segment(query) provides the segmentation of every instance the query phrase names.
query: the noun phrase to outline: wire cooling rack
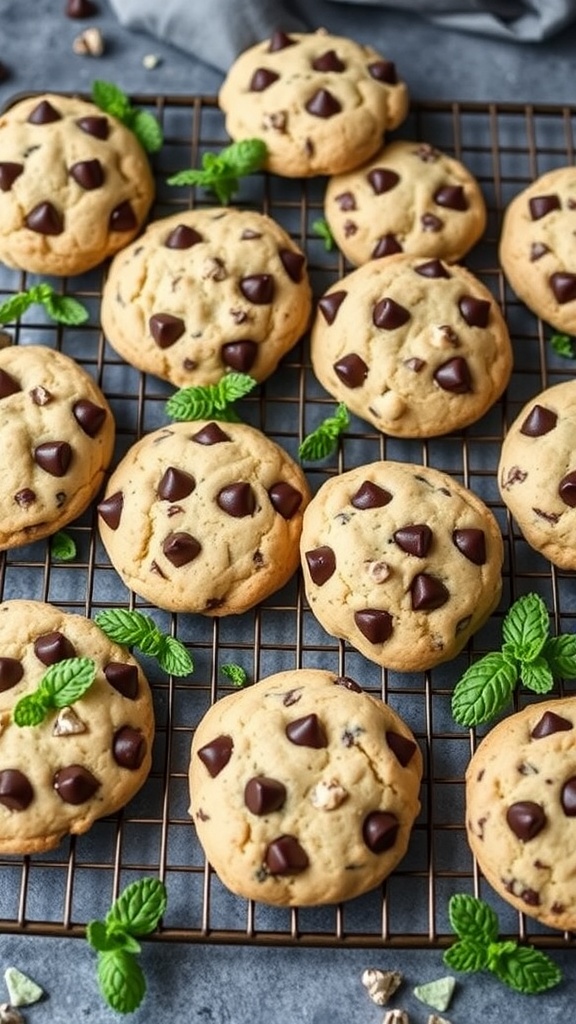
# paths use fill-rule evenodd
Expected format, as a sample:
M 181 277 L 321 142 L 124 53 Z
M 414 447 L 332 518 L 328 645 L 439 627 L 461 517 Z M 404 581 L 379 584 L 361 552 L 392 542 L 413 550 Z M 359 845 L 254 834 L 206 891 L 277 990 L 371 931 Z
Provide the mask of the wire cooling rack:
M 0 554 L 0 597 L 39 599 L 92 618 L 103 607 L 138 607 L 188 645 L 196 669 L 188 679 L 167 678 L 153 663 L 140 659 L 153 687 L 157 725 L 152 772 L 145 786 L 121 813 L 98 821 L 87 835 L 64 840 L 55 851 L 35 856 L 0 858 L 0 932 L 58 936 L 83 936 L 87 920 L 103 916 L 120 889 L 143 874 L 160 876 L 168 887 L 168 909 L 155 940 L 274 945 L 441 947 L 453 939 L 446 914 L 449 897 L 456 892 L 474 892 L 493 903 L 504 933 L 555 948 L 570 943 L 570 936 L 549 930 L 518 914 L 491 892 L 476 868 L 465 838 L 463 775 L 477 736 L 455 726 L 450 714 L 450 691 L 468 664 L 499 642 L 502 618 L 512 600 L 531 590 L 543 596 L 557 630 L 574 630 L 576 591 L 573 575 L 557 569 L 527 547 L 499 498 L 496 471 L 502 437 L 524 403 L 539 391 L 572 375 L 574 365 L 554 353 L 549 343 L 551 329 L 531 315 L 507 287 L 498 264 L 497 247 L 503 211 L 510 199 L 540 173 L 574 162 L 574 111 L 568 107 L 427 102 L 416 104 L 396 136 L 430 143 L 461 160 L 477 177 L 488 204 L 488 229 L 464 263 L 488 286 L 504 311 L 513 341 L 516 366 L 506 395 L 477 423 L 461 433 L 424 441 L 388 439 L 354 417 L 335 456 L 305 468 L 314 493 L 328 476 L 383 457 L 430 465 L 448 472 L 478 494 L 494 510 L 505 539 L 504 593 L 500 607 L 457 659 L 427 673 L 402 674 L 384 671 L 320 629 L 309 611 L 299 576 L 251 612 L 221 619 L 163 613 L 135 597 L 121 584 L 98 539 L 94 507 L 66 529 L 76 540 L 78 554 L 72 563 L 52 561 L 48 540 Z M 382 887 L 339 907 L 280 909 L 244 901 L 228 893 L 203 858 L 188 811 L 187 770 L 193 729 L 210 704 L 230 690 L 221 666 L 241 663 L 251 680 L 294 667 L 321 667 L 356 678 L 369 691 L 384 697 L 412 727 L 426 756 L 421 809 L 406 857 Z M 83 276 L 51 281 L 58 291 L 81 300 L 91 312 L 88 324 L 73 328 L 52 325 L 34 306 L 8 331 L 16 344 L 46 344 L 72 356 L 93 375 L 106 394 L 118 422 L 114 465 L 139 436 L 168 422 L 164 407 L 172 387 L 127 366 L 107 344 L 99 325 L 99 305 L 106 265 Z M 154 159 L 157 187 L 154 219 L 189 207 L 213 205 L 208 194 L 167 185 L 167 177 L 181 169 L 199 166 L 202 154 L 229 142 L 214 97 L 133 96 L 133 102 L 158 116 L 166 142 Z M 277 373 L 241 402 L 241 416 L 297 456 L 299 441 L 334 410 L 334 402 L 314 379 L 305 337 L 284 359 Z M 323 215 L 324 179 L 297 181 L 258 173 L 243 181 L 235 205 L 263 210 L 285 227 L 306 253 L 315 297 L 350 269 L 339 252 L 327 251 L 312 224 Z M 30 286 L 38 278 L 0 268 L 0 301 Z M 528 698 L 520 692 L 517 707 Z

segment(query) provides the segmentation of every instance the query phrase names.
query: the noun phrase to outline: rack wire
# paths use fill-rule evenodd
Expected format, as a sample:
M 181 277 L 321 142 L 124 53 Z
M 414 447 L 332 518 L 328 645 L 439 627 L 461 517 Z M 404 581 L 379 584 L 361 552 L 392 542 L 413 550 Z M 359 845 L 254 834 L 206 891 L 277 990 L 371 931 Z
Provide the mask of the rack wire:
M 550 328 L 535 318 L 507 287 L 496 257 L 503 210 L 511 198 L 542 172 L 574 162 L 574 111 L 567 107 L 502 104 L 420 102 L 412 106 L 408 119 L 394 136 L 431 143 L 462 161 L 479 180 L 489 211 L 485 235 L 464 262 L 491 290 L 508 320 L 516 362 L 508 392 L 480 421 L 462 432 L 426 441 L 389 439 L 354 417 L 335 456 L 305 467 L 313 492 L 329 476 L 377 459 L 397 459 L 442 468 L 477 493 L 494 510 L 505 540 L 504 592 L 500 607 L 457 659 L 427 673 L 393 673 L 368 662 L 347 644 L 327 636 L 309 612 L 299 575 L 251 612 L 222 619 L 165 613 L 145 603 L 122 586 L 98 538 L 94 506 L 68 528 L 79 552 L 72 563 L 52 560 L 49 539 L 0 554 L 0 599 L 21 597 L 52 602 L 65 610 L 92 617 L 104 607 L 139 607 L 187 645 L 196 665 L 191 677 L 169 678 L 145 658 L 140 658 L 153 688 L 157 726 L 152 772 L 146 784 L 122 812 L 97 822 L 85 836 L 67 838 L 56 850 L 33 856 L 0 858 L 0 932 L 56 936 L 83 936 L 87 920 L 103 916 L 121 887 L 144 874 L 161 876 L 169 891 L 168 910 L 154 940 L 257 945 L 442 947 L 452 940 L 446 909 L 450 895 L 462 891 L 479 894 L 496 906 L 504 932 L 541 946 L 560 948 L 572 940 L 516 913 L 487 888 L 467 846 L 464 824 L 464 769 L 479 737 L 455 726 L 450 714 L 450 691 L 468 664 L 498 643 L 502 618 L 512 600 L 532 590 L 543 596 L 557 630 L 573 630 L 576 611 L 574 579 L 529 549 L 499 498 L 496 471 L 502 437 L 524 403 L 542 389 L 574 375 L 572 365 L 549 346 Z M 332 908 L 277 909 L 239 899 L 226 891 L 204 858 L 188 813 L 187 772 L 193 729 L 210 704 L 231 690 L 221 666 L 240 662 L 251 681 L 291 667 L 321 667 L 357 678 L 366 689 L 385 698 L 411 726 L 426 756 L 421 809 L 406 857 L 384 885 L 360 898 Z M 128 367 L 107 344 L 99 325 L 99 302 L 107 267 L 103 266 L 85 275 L 51 282 L 61 293 L 75 296 L 91 310 L 88 324 L 78 327 L 55 326 L 33 307 L 8 329 L 15 344 L 45 344 L 69 354 L 94 376 L 109 400 L 118 425 L 114 465 L 140 435 L 166 423 L 165 405 L 171 386 Z M 199 165 L 203 153 L 228 144 L 223 119 L 214 96 L 133 96 L 133 102 L 158 116 L 166 143 L 153 160 L 158 188 L 152 218 L 214 203 L 209 194 L 166 184 L 171 173 Z M 297 457 L 299 441 L 333 411 L 334 403 L 313 378 L 306 336 L 284 359 L 279 370 L 241 403 L 241 415 Z M 295 181 L 261 173 L 244 180 L 234 204 L 266 212 L 285 227 L 306 253 L 315 298 L 351 268 L 337 251 L 327 251 L 313 224 L 323 216 L 324 179 Z M 0 268 L 0 300 L 31 286 L 33 275 Z M 576 692 L 573 684 L 565 683 L 562 692 Z M 529 695 L 517 694 L 519 708 Z

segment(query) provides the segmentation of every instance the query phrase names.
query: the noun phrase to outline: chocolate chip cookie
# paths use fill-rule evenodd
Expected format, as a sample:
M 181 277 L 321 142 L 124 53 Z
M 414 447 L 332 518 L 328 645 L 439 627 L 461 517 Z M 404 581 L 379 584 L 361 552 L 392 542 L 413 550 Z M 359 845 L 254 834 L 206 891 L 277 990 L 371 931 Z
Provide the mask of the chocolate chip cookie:
M 14 854 L 41 852 L 56 847 L 65 835 L 85 833 L 97 818 L 117 812 L 141 788 L 150 770 L 154 727 L 153 706 L 149 685 L 138 663 L 126 649 L 109 640 L 96 624 L 78 615 L 66 613 L 47 603 L 28 600 L 12 600 L 0 604 L 0 852 Z M 49 668 L 69 658 L 90 658 L 96 663 L 96 676 L 88 690 L 70 706 L 50 710 L 39 725 L 17 726 L 13 716 L 15 705 L 24 697 L 32 694 Z
M 231 67 L 219 92 L 219 104 L 226 117 L 226 128 L 232 139 L 263 138 L 269 151 L 265 167 L 280 176 L 297 177 L 342 173 L 368 160 L 382 145 L 384 133 L 397 127 L 408 114 L 408 87 L 399 77 L 394 63 L 378 54 L 372 47 L 320 30 L 313 33 L 285 33 L 280 31 L 241 54 Z
M 297 906 L 335 903 L 355 897 L 380 884 L 404 856 L 418 811 L 423 758 L 411 731 L 392 708 L 363 691 L 354 680 L 322 670 L 302 669 L 277 673 L 249 687 L 220 699 L 206 714 L 195 731 L 189 772 L 191 812 L 205 855 L 224 884 L 236 894 L 270 904 Z
M 570 380 L 553 386 L 540 393 L 525 405 L 509 429 L 503 441 L 498 471 L 498 481 L 501 497 L 517 522 L 528 544 L 560 568 L 576 570 L 576 452 L 575 448 L 576 424 L 576 380 Z
M 349 173 L 333 176 L 328 182 L 324 203 L 325 216 L 337 245 L 350 263 L 359 266 L 372 259 L 405 252 L 425 258 L 439 258 L 451 263 L 460 260 L 482 236 L 486 225 L 486 208 L 483 195 L 477 180 L 463 164 L 427 143 L 398 140 L 388 144 L 367 163 Z
M 309 488 L 302 470 L 282 448 L 255 428 L 242 423 L 203 421 L 175 423 L 145 436 L 129 450 L 111 476 L 103 501 L 98 505 L 100 534 L 111 561 L 127 587 L 162 609 L 218 616 L 243 612 L 283 586 L 299 566 L 298 546 L 303 513 L 309 499 Z
M 576 697 L 544 701 L 531 705 L 499 722 L 481 742 L 470 762 L 466 774 L 466 824 L 468 840 L 481 870 L 493 888 L 519 911 L 551 927 L 571 931 L 576 928 L 576 894 L 574 890 L 573 853 L 576 841 Z
M 4 453 L 0 489 L 0 550 L 17 547 L 53 534 L 83 513 L 100 489 L 113 452 L 115 436 L 114 419 L 106 398 L 90 374 L 71 358 L 56 350 L 41 346 L 15 345 L 0 349 L 0 450 Z
M 550 171 L 541 176 L 515 196 L 505 211 L 502 225 L 499 250 L 500 262 L 511 288 L 527 307 L 544 321 L 563 333 L 576 334 L 576 168 L 569 166 Z
M 458 430 L 480 419 L 505 390 L 512 370 L 512 350 L 508 329 L 498 305 L 491 293 L 475 276 L 461 266 L 403 253 L 372 260 L 341 279 L 320 298 L 311 334 L 311 356 L 315 374 L 327 391 L 354 413 L 388 435 L 403 437 L 432 437 Z
M 344 639 L 373 662 L 398 671 L 424 670 L 455 657 L 496 607 L 500 598 L 504 542 L 494 515 L 479 498 L 448 475 L 437 470 L 406 463 L 382 461 L 359 467 L 329 479 L 321 486 L 305 511 L 301 542 L 302 564 L 306 593 L 312 613 L 329 634 Z
M 140 369 L 165 379 L 180 387 L 216 384 L 227 370 L 248 373 L 260 382 L 274 371 L 281 357 L 296 343 L 308 326 L 312 301 L 305 257 L 282 227 L 265 214 L 228 208 L 211 208 L 182 212 L 151 223 L 143 235 L 114 258 L 102 293 L 101 320 L 107 339 L 125 360 Z
M 11 267 L 41 274 L 58 275 L 77 275 L 94 267 L 132 240 L 141 228 L 153 200 L 155 188 L 149 160 L 133 132 L 116 119 L 93 104 L 78 98 L 48 93 L 22 99 L 0 116 L 0 260 Z

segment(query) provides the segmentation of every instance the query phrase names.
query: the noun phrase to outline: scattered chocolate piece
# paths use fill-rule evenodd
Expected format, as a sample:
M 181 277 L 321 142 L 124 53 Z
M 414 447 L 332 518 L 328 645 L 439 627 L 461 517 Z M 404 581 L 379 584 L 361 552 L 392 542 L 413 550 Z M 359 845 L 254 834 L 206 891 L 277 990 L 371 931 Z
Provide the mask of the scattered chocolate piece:
M 264 776 L 254 776 L 246 783 L 244 791 L 244 803 L 252 813 L 259 816 L 266 815 L 280 809 L 285 803 L 287 792 L 283 783 L 278 780 Z
M 512 832 L 523 842 L 531 841 L 542 829 L 546 823 L 546 816 L 542 807 L 537 803 L 530 801 L 519 801 L 509 807 L 506 814 L 506 821 Z
M 6 64 L 0 61 L 0 82 L 7 81 L 10 77 L 10 70 Z
M 117 662 L 109 662 L 104 668 L 104 675 L 110 685 L 119 693 L 124 697 L 130 700 L 135 700 L 138 694 L 139 686 L 138 670 L 136 666 L 127 663 Z
M 98 11 L 97 5 L 91 0 L 67 0 L 65 12 L 68 17 L 74 19 L 81 19 L 94 16 Z
M 255 494 L 250 484 L 246 482 L 238 482 L 228 485 L 221 489 L 217 496 L 217 504 L 224 512 L 233 517 L 240 518 L 252 515 L 256 509 L 257 505 Z
M 336 567 L 335 553 L 331 547 L 325 545 L 304 553 L 312 581 L 318 586 L 324 585 L 331 577 L 335 571 Z
M 123 492 L 116 492 L 105 499 L 97 505 L 97 511 L 108 527 L 113 530 L 116 530 L 120 524 L 123 507 Z
M 50 403 L 53 397 L 51 392 L 43 386 L 36 386 L 30 390 L 30 396 L 35 404 L 41 407 Z
M 101 784 L 90 771 L 82 766 L 75 764 L 63 768 L 56 772 L 53 779 L 53 787 L 64 802 L 74 805 L 78 805 L 87 801 L 93 796 Z
M 558 418 L 556 413 L 538 404 L 536 404 L 525 419 L 520 428 L 520 432 L 526 436 L 535 437 L 543 436 L 548 433 L 556 427 Z
M 296 838 L 291 835 L 282 835 L 271 842 L 266 849 L 264 859 L 264 866 L 271 875 L 289 875 L 301 873 L 309 866 L 308 856 Z
M 223 734 L 217 737 L 197 751 L 197 755 L 206 767 L 211 777 L 215 778 L 228 763 L 231 757 L 233 749 L 233 741 L 231 736 Z
M 333 117 L 341 111 L 341 105 L 337 99 L 327 89 L 321 88 L 305 103 L 305 109 L 312 115 L 323 119 L 327 119 Z
M 124 726 L 115 732 L 112 745 L 112 751 L 115 762 L 121 767 L 131 770 L 137 770 L 143 762 L 147 752 L 147 745 L 146 740 L 141 731 L 130 726 Z
M 32 786 L 26 775 L 17 769 L 5 769 L 0 772 L 0 803 L 12 811 L 24 811 L 29 806 L 33 799 L 34 794 Z
M 362 832 L 364 841 L 369 850 L 376 854 L 384 852 L 394 845 L 398 833 L 399 823 L 395 815 L 389 812 L 381 811 L 374 811 L 368 815 L 364 821 Z
M 325 748 L 328 744 L 328 742 L 325 730 L 317 715 L 312 713 L 299 719 L 294 720 L 287 725 L 285 731 L 288 738 L 294 745 L 309 747 L 315 749 Z
M 393 630 L 393 618 L 387 611 L 376 609 L 364 609 L 354 613 L 354 620 L 357 627 L 370 643 L 375 645 L 386 642 L 392 634 Z
M 545 195 L 532 197 L 529 201 L 529 208 L 532 221 L 540 219 L 553 211 L 561 208 L 560 197 L 554 193 L 553 195 Z
M 368 366 L 360 356 L 355 353 L 350 353 L 339 360 L 334 364 L 333 368 L 336 374 L 345 386 L 352 388 L 356 388 L 362 386 L 368 374 L 369 370 Z

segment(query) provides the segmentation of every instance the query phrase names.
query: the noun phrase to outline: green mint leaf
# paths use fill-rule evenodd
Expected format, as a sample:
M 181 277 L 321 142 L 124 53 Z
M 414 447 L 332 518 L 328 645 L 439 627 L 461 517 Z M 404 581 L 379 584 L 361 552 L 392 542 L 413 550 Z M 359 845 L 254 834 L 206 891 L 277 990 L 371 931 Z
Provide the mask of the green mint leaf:
M 467 669 L 457 684 L 453 692 L 451 705 L 453 717 L 458 724 L 468 727 L 489 721 L 503 709 L 510 699 L 518 677 L 517 667 L 509 662 L 501 652 L 492 652 L 482 658 Z
M 501 943 L 505 947 L 512 945 L 513 949 L 505 948 L 492 966 L 492 970 L 498 978 L 514 990 L 527 994 L 536 994 L 547 990 L 557 985 L 562 979 L 562 970 L 545 953 L 530 946 L 519 946 L 515 944 Z
M 571 679 L 576 677 L 576 634 L 566 634 L 548 639 L 542 651 L 542 655 L 546 660 L 554 677 L 561 677 L 565 679 Z
M 542 599 L 536 593 L 531 593 L 516 600 L 509 610 L 504 620 L 502 630 L 503 634 L 504 646 L 509 653 L 524 664 L 538 657 L 549 635 L 550 625 L 547 609 Z
M 96 920 L 91 922 L 87 925 L 86 932 L 86 938 L 90 945 L 99 952 L 104 952 L 116 950 L 122 950 L 136 954 L 141 951 L 140 944 L 131 936 L 119 928 L 110 930 L 103 921 Z
M 157 119 L 148 111 L 137 109 L 131 126 L 142 147 L 148 153 L 154 153 L 160 150 L 164 142 L 162 129 Z
M 526 664 L 523 663 L 520 670 L 520 678 L 524 686 L 538 693 L 546 693 L 550 691 L 554 684 L 554 677 L 550 668 L 544 656 L 542 656 Z
M 181 641 L 174 637 L 170 636 L 164 636 L 159 651 L 158 649 L 157 658 L 161 668 L 167 673 L 179 677 L 183 677 L 192 673 L 194 669 L 193 659 Z
M 457 942 L 446 950 L 443 955 L 443 962 L 452 969 L 463 972 L 475 972 L 487 968 L 488 956 L 486 948 L 470 939 L 464 939 Z
M 344 403 L 339 403 L 334 416 L 325 418 L 320 425 L 303 440 L 299 447 L 298 453 L 301 460 L 310 461 L 316 461 L 327 457 L 335 448 L 341 434 L 350 424 L 348 411 Z
M 39 725 L 44 719 L 47 712 L 47 708 L 41 697 L 36 694 L 30 694 L 20 699 L 15 706 L 12 715 L 13 720 L 18 727 L 34 726 Z
M 551 336 L 550 341 L 551 346 L 556 353 L 561 356 L 567 358 L 576 358 L 576 349 L 574 339 L 567 335 L 558 333 Z
M 168 185 L 184 185 L 199 186 L 215 193 L 218 199 L 223 205 L 227 205 L 238 190 L 240 183 L 239 179 L 263 168 L 267 155 L 267 145 L 260 139 L 249 139 L 236 142 L 223 149 L 217 154 L 208 152 L 202 155 L 202 169 L 190 169 L 179 172 L 167 179 Z
M 31 299 L 28 292 L 20 292 L 10 298 L 0 305 L 0 324 L 6 324 L 15 321 L 32 305 L 34 300 Z
M 93 683 L 96 673 L 96 664 L 92 659 L 84 657 L 73 657 L 58 662 L 48 667 L 39 684 L 38 691 L 46 708 L 61 708 L 66 707 L 74 703 L 82 697 Z
M 222 675 L 229 679 L 232 685 L 239 688 L 245 686 L 248 680 L 248 677 L 246 672 L 242 666 L 235 664 L 223 664 L 220 669 Z
M 165 884 L 158 879 L 152 877 L 139 879 L 127 886 L 113 904 L 106 917 L 106 925 L 109 930 L 121 929 L 133 936 L 141 936 L 151 933 L 156 927 L 166 908 L 167 902 L 167 894 Z
M 51 319 L 59 323 L 74 326 L 84 323 L 89 319 L 89 314 L 87 309 L 77 300 L 68 296 L 63 296 L 53 292 L 42 301 L 44 306 Z
M 58 295 L 50 285 L 44 283 L 32 286 L 25 292 L 18 293 L 0 306 L 0 323 L 4 324 L 17 319 L 32 305 L 37 304 L 42 305 L 52 320 L 66 324 L 77 325 L 86 321 L 89 316 L 88 312 L 80 302 L 70 297 Z
M 223 376 L 216 386 L 217 396 L 218 408 L 223 407 L 243 397 L 247 394 L 251 392 L 258 382 L 250 375 L 238 372 L 232 372 Z
M 495 941 L 498 936 L 499 927 L 496 913 L 485 901 L 467 894 L 455 894 L 450 899 L 448 909 L 451 926 L 460 938 L 475 941 L 481 941 L 487 943 Z
M 246 374 L 238 373 L 231 373 L 222 377 L 218 384 L 184 388 L 174 393 L 166 402 L 165 411 L 170 418 L 181 421 L 190 421 L 202 419 L 213 419 L 223 421 L 238 421 L 237 414 L 229 407 L 238 399 L 250 392 L 258 384 L 255 379 Z
M 235 172 L 240 177 L 250 174 L 262 168 L 266 160 L 268 153 L 266 144 L 261 138 L 252 138 L 234 142 L 222 150 L 219 155 L 219 159 L 223 164 Z
M 335 241 L 328 223 L 325 219 L 317 219 L 312 224 L 312 231 L 324 241 L 325 250 L 329 252 L 335 249 L 336 247 Z
M 76 544 L 73 538 L 64 531 L 59 531 L 50 538 L 50 551 L 52 559 L 56 561 L 71 561 L 76 557 L 77 551 Z
M 98 956 L 97 974 L 100 990 L 105 1000 L 111 1008 L 120 1013 L 130 1013 L 137 1009 L 144 997 L 146 990 L 146 982 L 142 969 L 133 954 L 120 950 L 100 952 Z
M 162 635 L 152 618 L 136 610 L 112 609 L 98 613 L 95 617 L 95 622 L 110 639 L 122 645 L 138 647 L 144 653 L 155 656 L 161 647 Z
M 149 153 L 155 152 L 160 149 L 163 142 L 163 138 L 161 126 L 151 114 L 133 106 L 128 96 L 117 86 L 112 83 L 98 80 L 93 82 L 92 89 L 92 98 L 95 104 L 105 112 L 115 117 L 134 133 L 144 150 Z
M 128 116 L 131 108 L 131 103 L 127 95 L 117 86 L 113 83 L 100 80 L 95 80 L 92 85 L 92 98 L 95 104 L 101 109 L 122 121 Z

